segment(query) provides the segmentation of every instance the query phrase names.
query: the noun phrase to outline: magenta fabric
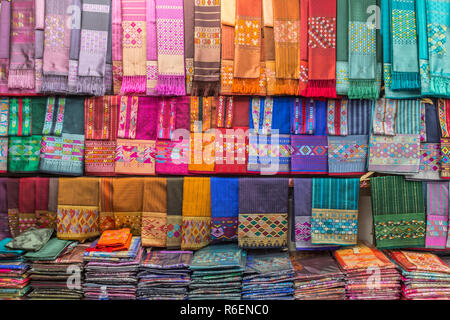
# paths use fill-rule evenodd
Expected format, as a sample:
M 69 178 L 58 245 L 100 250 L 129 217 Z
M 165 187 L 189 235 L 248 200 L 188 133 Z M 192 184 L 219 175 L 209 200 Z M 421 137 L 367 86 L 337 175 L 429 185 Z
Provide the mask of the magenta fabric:
M 156 140 L 156 123 L 158 103 L 158 97 L 139 97 L 137 123 L 136 140 Z

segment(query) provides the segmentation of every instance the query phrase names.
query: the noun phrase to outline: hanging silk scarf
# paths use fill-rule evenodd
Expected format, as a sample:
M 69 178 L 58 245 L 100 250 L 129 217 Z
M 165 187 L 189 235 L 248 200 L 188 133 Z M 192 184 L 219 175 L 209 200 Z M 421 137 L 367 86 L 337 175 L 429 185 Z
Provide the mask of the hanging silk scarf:
M 191 94 L 192 85 L 194 73 L 194 5 L 194 0 L 184 0 L 183 6 L 184 22 L 184 44 L 185 52 L 184 54 L 185 62 L 186 90 L 186 94 L 189 95 Z
M 38 135 L 42 134 L 44 126 L 46 111 L 47 98 L 43 97 L 33 97 L 32 99 L 31 97 L 32 113 L 31 117 L 32 119 L 32 123 L 31 134 L 33 135 L 37 134 Z
M 85 100 L 85 130 L 84 132 L 86 139 L 93 140 L 107 140 L 111 141 L 116 139 L 118 118 L 118 110 L 121 99 L 119 96 L 106 96 L 91 98 Z
M 336 52 L 336 0 L 327 0 L 323 2 L 318 2 L 313 0 L 309 0 L 308 7 L 308 73 L 308 82 L 307 87 L 303 95 L 310 97 L 321 97 L 336 98 L 336 66 L 335 62 Z
M 374 101 L 368 100 L 348 100 L 348 135 L 369 135 L 371 126 L 371 118 L 373 107 Z
M 371 135 L 370 141 L 369 162 L 369 171 L 403 173 L 418 173 L 420 164 L 420 132 L 421 102 L 417 100 L 400 100 L 394 101 L 390 100 L 389 104 L 397 105 L 395 121 L 393 125 L 395 132 L 395 136 L 383 136 Z M 388 128 L 384 127 L 384 132 L 392 132 L 392 127 Z M 375 126 L 377 114 L 374 115 L 374 132 Z
M 288 179 L 280 178 L 239 178 L 239 215 L 238 236 L 239 246 L 245 248 L 281 248 L 286 247 L 287 243 L 288 223 L 287 219 L 288 205 Z
M 391 35 L 393 34 L 392 19 L 392 5 L 392 0 L 381 0 L 381 22 L 383 41 L 383 69 L 385 88 L 385 92 L 386 98 L 397 99 L 405 99 L 418 98 L 421 94 L 419 90 L 400 90 L 395 91 L 391 90 L 392 83 L 393 61 L 393 38 Z
M 70 93 L 76 93 L 78 84 L 78 72 L 79 60 L 80 48 L 81 26 L 82 2 L 81 0 L 72 0 L 68 12 L 71 16 L 71 25 L 70 44 L 69 55 L 68 78 L 68 88 Z
M 166 236 L 167 214 L 167 182 L 166 178 L 148 178 L 144 180 L 142 224 L 141 229 L 141 236 L 142 246 L 147 247 L 166 247 Z
M 8 138 L 6 137 L 0 137 L 0 173 L 5 173 L 7 172 L 8 162 Z
M 415 175 L 405 177 L 409 180 L 416 180 L 420 181 L 427 180 L 440 180 L 441 160 L 442 156 L 441 149 L 441 145 L 433 143 L 421 143 L 420 148 L 420 162 L 419 173 Z
M 147 36 L 146 43 L 147 41 L 146 52 L 146 95 L 156 95 L 155 88 L 157 83 L 158 77 L 158 69 L 157 62 L 158 58 L 157 49 L 157 43 L 156 20 L 156 9 L 155 0 L 151 0 L 146 2 L 146 18 Z
M 285 135 L 271 134 L 273 135 L 256 134 L 250 133 L 248 145 L 249 146 L 247 171 L 250 172 L 266 174 L 287 174 L 290 172 L 291 162 L 291 135 Z
M 0 232 L 0 237 L 4 238 L 11 237 L 11 235 L 9 225 L 8 213 L 7 196 L 7 178 L 0 178 Z
M 312 178 L 312 206 L 311 229 L 311 244 L 353 245 L 357 243 L 359 186 L 359 179 Z
M 123 35 L 122 41 L 123 53 L 123 74 L 121 94 L 137 94 L 146 92 L 146 79 L 147 43 L 146 14 L 146 1 L 142 0 L 121 0 L 122 21 Z
M 428 29 L 427 21 L 427 17 L 426 0 L 416 0 L 415 2 L 416 6 L 415 10 L 418 42 L 418 57 L 420 78 L 421 92 L 423 96 L 433 96 L 434 94 L 430 88 L 430 70 L 429 57 L 428 42 L 427 27 Z
M 0 137 L 7 137 L 9 132 L 9 98 L 5 97 L 1 97 L 3 98 L 0 98 Z
M 158 81 L 156 89 L 157 93 L 161 95 L 173 95 L 182 96 L 186 94 L 185 85 L 184 47 L 184 29 L 183 0 L 156 0 L 156 20 L 158 43 Z
M 441 178 L 444 179 L 450 179 L 450 138 L 443 138 L 445 137 L 441 138 Z
M 136 139 L 136 132 L 137 128 L 136 126 L 137 122 L 139 99 L 137 96 L 122 96 L 121 99 L 119 109 L 119 114 L 117 134 L 118 138 L 132 139 Z
M 16 237 L 19 233 L 19 220 L 18 216 L 19 212 L 19 193 L 20 179 L 8 178 L 7 183 L 6 181 L 7 193 L 8 216 L 9 226 L 10 232 L 13 237 Z
M 51 92 L 64 93 L 68 92 L 68 77 L 70 49 L 70 40 L 71 30 L 69 29 L 70 25 L 67 21 L 69 17 L 68 9 L 71 4 L 72 0 L 45 0 L 45 24 L 44 35 L 45 37 L 43 53 L 43 76 L 41 90 L 43 92 Z
M 280 134 L 290 134 L 290 111 L 295 101 L 293 98 L 286 97 L 282 97 L 270 98 L 272 97 L 263 98 L 253 97 L 250 102 L 249 111 L 251 115 L 250 120 L 250 128 L 254 133 L 261 134 L 270 134 L 274 131 Z
M 217 102 L 214 97 L 199 97 L 191 96 L 190 103 L 190 112 L 191 132 L 206 132 L 211 129 L 215 127 L 216 123 L 216 118 Z
M 27 137 L 9 137 L 8 154 L 8 172 L 35 172 L 39 170 L 39 164 L 41 144 L 41 136 L 34 135 Z
M 82 12 L 82 16 L 87 18 L 83 18 L 81 22 L 80 48 L 79 55 L 77 93 L 81 93 L 101 96 L 105 94 L 106 90 L 105 82 L 106 66 L 106 60 L 108 45 L 108 39 L 110 19 L 111 0 L 83 0 Z
M 300 0 L 300 53 L 300 60 L 299 83 L 299 89 L 298 94 L 301 95 L 305 91 L 307 87 L 309 74 L 309 70 L 308 41 L 308 27 L 309 5 L 309 0 Z
M 197 250 L 208 245 L 210 243 L 211 221 L 211 201 L 210 178 L 199 178 L 185 177 L 184 180 L 183 190 L 182 221 L 182 233 L 181 250 Z
M 369 141 L 368 135 L 354 135 L 345 137 L 335 136 L 328 136 L 328 170 L 330 175 L 361 175 L 366 172 Z
M 190 137 L 190 161 L 188 167 L 189 172 L 202 173 L 210 173 L 214 172 L 215 168 L 215 133 L 193 133 Z
M 427 24 L 428 46 L 430 69 L 430 90 L 437 95 L 444 96 L 450 96 L 450 81 L 447 76 L 450 72 L 450 57 L 447 51 L 446 41 L 447 41 L 447 30 L 450 26 L 450 22 L 446 19 L 442 18 L 447 16 L 449 2 L 447 1 L 426 0 Z
M 220 80 L 220 53 L 221 49 L 220 16 L 220 0 L 213 0 L 206 2 L 196 1 L 194 9 L 194 74 L 191 94 L 198 96 L 217 96 L 219 92 Z
M 429 182 L 424 184 L 426 195 L 426 203 L 427 225 L 425 244 L 426 248 L 441 249 L 445 249 L 447 240 L 448 230 L 448 200 L 449 192 L 448 194 L 449 187 L 448 182 Z
M 336 0 L 337 12 L 337 26 L 336 35 L 337 39 L 336 48 L 336 91 L 338 95 L 348 95 L 349 85 L 349 14 L 349 0 Z
M 140 236 L 141 232 L 141 222 L 143 206 L 143 199 L 144 183 L 145 179 L 141 178 L 115 178 L 113 181 L 113 208 L 115 224 L 115 229 L 130 228 L 131 232 L 134 236 Z
M 35 65 L 34 61 L 35 51 L 35 35 L 34 28 L 35 24 L 34 13 L 34 0 L 18 0 L 11 3 L 11 50 L 10 54 L 8 78 L 8 88 L 13 89 L 35 89 Z
M 35 181 L 36 190 L 35 199 L 35 206 L 36 228 L 53 228 L 56 221 L 56 215 L 54 215 L 48 211 L 49 195 L 49 178 L 38 177 Z
M 154 97 L 139 97 L 138 102 L 138 109 L 136 125 L 136 139 L 141 140 L 156 140 L 157 113 L 158 105 L 158 99 Z
M 238 190 L 239 184 L 237 178 L 211 178 L 211 242 L 216 243 L 230 241 L 237 241 L 237 232 L 239 208 L 239 194 Z
M 8 79 L 9 67 L 10 49 L 11 13 L 11 1 L 3 1 L 0 7 L 0 92 L 5 93 L 8 91 Z
M 84 99 L 68 98 L 59 98 L 57 111 L 53 112 L 47 108 L 46 118 L 46 122 L 49 134 L 55 134 L 54 136 L 42 136 L 40 158 L 41 158 L 39 167 L 41 172 L 74 175 L 83 175 L 84 171 Z M 46 132 L 45 127 L 41 132 Z M 55 135 L 60 133 L 60 137 Z M 49 102 L 46 106 L 49 107 Z
M 425 117 L 426 137 L 425 142 L 430 143 L 439 143 L 440 141 L 441 135 L 439 123 L 439 119 L 436 105 L 432 104 L 425 104 Z
M 40 172 L 59 174 L 64 174 L 78 176 L 82 176 L 84 172 L 84 135 L 64 134 L 60 137 L 54 136 L 43 136 L 42 138 L 40 156 L 41 159 L 39 167 Z
M 155 175 L 155 166 L 156 142 L 153 140 L 139 140 L 117 139 L 115 162 L 115 174 L 146 175 Z
M 299 68 L 299 62 L 300 56 L 299 52 L 300 34 L 300 14 L 299 1 L 282 0 L 273 2 L 273 31 L 274 41 L 276 82 L 275 87 L 275 94 L 296 94 L 298 90 Z M 264 33 L 264 46 L 269 46 L 268 41 L 273 39 L 267 39 Z
M 395 131 L 397 110 L 397 100 L 387 99 L 380 99 L 376 102 L 375 106 L 373 120 L 373 133 L 378 135 L 382 135 L 391 136 L 395 135 Z
M 43 92 L 41 91 L 43 76 L 43 58 L 44 54 L 45 34 L 45 0 L 36 0 L 35 3 L 35 92 Z
M 325 101 L 311 101 L 307 102 L 313 105 L 315 123 L 314 124 L 314 136 L 308 135 L 291 135 L 291 173 L 299 173 L 324 174 L 328 172 L 327 164 L 328 160 L 327 150 L 328 144 L 326 135 L 327 131 L 326 116 L 327 118 L 327 105 Z
M 113 87 L 113 71 L 112 48 L 112 15 L 111 4 L 110 2 L 109 19 L 108 33 L 107 44 L 106 58 L 105 67 L 105 73 L 104 80 L 105 90 L 105 94 L 111 95 L 114 94 Z
M 174 174 L 185 175 L 188 173 L 189 151 L 189 137 L 185 137 L 183 133 L 188 131 L 190 126 L 189 111 L 189 97 L 160 98 L 158 107 L 157 126 L 156 130 L 157 134 L 155 165 L 155 169 L 158 174 Z M 183 131 L 178 135 L 179 130 Z
M 391 6 L 392 36 L 392 55 L 393 59 L 392 68 L 392 77 L 391 90 L 411 90 L 420 89 L 420 84 L 418 60 L 418 48 L 415 11 L 416 9 L 414 0 L 403 1 L 395 0 L 391 0 Z
M 111 230 L 115 229 L 115 223 L 113 209 L 113 178 L 100 178 L 99 197 L 100 197 L 99 228 L 100 232 L 107 230 Z
M 30 228 L 36 228 L 36 221 L 35 206 L 36 202 L 35 198 L 36 194 L 36 178 L 20 178 L 19 188 L 18 227 L 19 234 L 21 234 Z
M 223 95 L 228 95 L 232 94 L 232 89 L 234 69 L 234 55 L 235 49 L 234 44 L 236 8 L 236 0 L 221 1 L 221 80 L 220 93 Z
M 115 95 L 121 94 L 120 93 L 122 85 L 123 71 L 123 59 L 122 38 L 123 34 L 122 25 L 122 13 L 121 0 L 112 0 L 111 6 L 112 14 L 111 32 L 112 40 L 112 52 L 113 74 L 113 90 Z
M 297 250 L 322 250 L 333 249 L 334 247 L 312 244 L 311 239 L 311 226 L 312 204 L 312 179 L 294 179 L 293 203 L 294 211 L 294 217 L 293 226 L 294 224 L 293 239 Z
M 99 178 L 60 178 L 58 186 L 58 203 L 57 226 L 57 236 L 59 239 L 84 241 L 90 238 L 96 237 L 100 235 L 99 228 Z
M 181 233 L 182 219 L 183 197 L 183 177 L 179 178 L 167 178 L 167 209 L 166 240 L 166 245 L 168 249 L 177 249 L 181 247 L 181 239 L 182 231 Z
M 228 129 L 222 128 L 216 129 L 215 144 L 215 173 L 234 174 L 242 174 L 247 173 L 247 164 L 248 152 L 249 136 L 247 128 L 240 128 L 236 127 L 232 129 Z
M 344 136 L 348 135 L 348 100 L 328 100 L 327 115 L 328 135 L 335 136 Z
M 30 98 L 11 98 L 9 106 L 9 136 L 30 136 L 32 127 L 32 107 Z
M 348 59 L 349 63 L 349 86 L 348 93 L 349 99 L 378 99 L 380 88 L 377 79 L 378 72 L 377 53 L 377 30 L 375 24 L 370 25 L 369 20 L 370 8 L 376 7 L 376 0 L 350 0 L 348 5 L 349 13 L 348 41 L 350 46 Z
M 298 87 L 298 82 L 294 80 L 276 79 L 275 44 L 274 26 L 273 11 L 273 4 L 272 0 L 263 0 L 263 28 L 262 35 L 263 37 L 262 42 L 264 51 L 262 55 L 265 59 L 266 81 L 267 96 L 274 96 L 276 93 L 283 94 L 285 90 L 287 91 L 292 88 L 285 83 L 291 84 L 291 82 Z M 288 92 L 284 93 L 288 95 Z M 297 95 L 297 92 L 293 93 Z
M 59 178 L 49 178 L 48 185 L 48 197 L 47 212 L 40 218 L 45 218 L 41 221 L 46 228 L 51 228 L 55 230 L 57 229 L 57 217 L 58 195 L 58 190 Z M 37 185 L 39 188 L 39 179 Z
M 254 94 L 259 92 L 259 79 L 261 75 L 261 26 L 262 0 L 253 0 L 249 1 L 241 0 L 236 0 L 236 18 L 234 44 L 235 44 L 233 76 L 234 78 L 232 88 L 233 93 L 241 93 Z
M 425 243 L 425 234 L 426 230 L 424 200 L 422 184 L 419 182 L 411 182 L 405 181 L 403 177 L 397 176 L 388 176 L 384 177 L 371 178 L 372 209 L 374 220 L 374 225 L 376 244 L 377 248 L 384 249 L 390 248 L 415 247 L 423 247 Z
M 46 102 L 45 119 L 44 125 L 41 133 L 44 135 L 48 135 L 61 136 L 63 128 L 64 115 L 64 111 L 66 102 L 65 98 L 48 97 Z
M 291 113 L 291 133 L 296 135 L 301 134 L 307 134 L 311 135 L 314 134 L 316 121 L 315 116 L 315 105 L 313 100 L 299 98 L 295 98 L 295 102 L 292 106 Z

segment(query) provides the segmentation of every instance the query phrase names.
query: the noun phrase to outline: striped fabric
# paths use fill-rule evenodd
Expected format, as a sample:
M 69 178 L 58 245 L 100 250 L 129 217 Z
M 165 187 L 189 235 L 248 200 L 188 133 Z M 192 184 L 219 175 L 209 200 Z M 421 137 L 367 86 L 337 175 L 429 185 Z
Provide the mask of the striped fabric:
M 424 106 L 420 100 L 396 100 L 397 108 L 397 112 L 395 126 L 395 134 L 420 134 L 421 122 L 421 110 Z
M 291 110 L 291 134 L 314 134 L 315 128 L 315 114 L 314 101 L 302 98 L 296 98 Z
M 448 182 L 430 182 L 424 184 L 426 191 L 426 202 L 427 226 L 425 246 L 428 248 L 439 249 L 445 249 L 448 235 L 449 201 L 449 187 Z
M 391 136 L 395 135 L 396 116 L 397 110 L 397 105 L 396 100 L 386 99 L 378 99 L 374 106 L 373 117 L 373 123 L 372 125 L 373 129 L 373 133 L 379 135 L 386 135 Z
M 344 136 L 348 135 L 348 100 L 338 100 L 330 99 L 328 100 L 327 115 L 327 119 L 328 135 L 339 136 Z
M 440 99 L 438 105 L 439 119 L 441 130 L 441 136 L 444 138 L 449 138 L 450 136 L 450 100 L 446 100 Z
M 314 178 L 312 180 L 312 207 L 311 230 L 311 239 L 312 244 L 351 245 L 357 243 L 358 219 L 359 185 L 359 179 Z
M 385 177 L 371 178 L 372 209 L 374 220 L 376 246 L 381 249 L 392 248 L 417 247 L 423 247 L 425 243 L 425 210 L 422 183 L 407 181 L 402 177 L 398 176 L 389 176 Z
M 348 100 L 348 135 L 368 135 L 370 131 L 371 120 L 372 110 L 374 104 L 374 100 Z

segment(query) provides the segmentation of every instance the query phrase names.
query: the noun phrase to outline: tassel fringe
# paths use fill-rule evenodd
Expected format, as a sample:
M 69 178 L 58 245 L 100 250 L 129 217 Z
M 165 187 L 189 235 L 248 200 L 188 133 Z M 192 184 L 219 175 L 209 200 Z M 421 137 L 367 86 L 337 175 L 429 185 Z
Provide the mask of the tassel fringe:
M 158 78 L 158 82 L 156 88 L 155 86 L 155 91 L 160 95 L 164 95 L 166 96 L 170 95 L 181 96 L 185 95 L 185 77 L 183 76 L 165 76 L 159 75 Z
M 13 89 L 34 89 L 35 87 L 35 71 L 33 70 L 11 70 L 10 68 L 8 78 L 8 88 Z
M 69 92 L 68 81 L 68 77 L 66 76 L 44 75 L 42 82 L 41 89 L 40 91 L 44 93 L 48 92 L 53 93 L 67 93 Z
M 431 91 L 437 95 L 438 96 L 443 96 L 447 97 L 450 96 L 450 79 L 448 78 L 440 77 L 436 77 L 432 76 L 431 78 L 430 85 Z
M 220 82 L 204 82 L 194 81 L 192 85 L 191 91 L 191 95 L 194 96 L 201 96 L 205 97 L 214 96 L 218 96 L 219 94 Z
M 146 76 L 123 76 L 122 82 L 121 93 L 122 94 L 145 94 L 146 92 Z
M 308 97 L 334 98 L 337 98 L 335 84 L 336 84 L 336 80 L 309 80 L 308 83 L 306 90 L 302 93 L 303 96 Z
M 421 88 L 420 79 L 419 73 L 412 73 L 396 72 L 392 72 L 392 82 L 390 88 L 390 89 L 394 91 L 397 90 L 416 90 Z
M 370 80 L 349 80 L 348 99 L 364 99 L 375 100 L 379 98 L 380 92 L 379 88 L 376 81 Z

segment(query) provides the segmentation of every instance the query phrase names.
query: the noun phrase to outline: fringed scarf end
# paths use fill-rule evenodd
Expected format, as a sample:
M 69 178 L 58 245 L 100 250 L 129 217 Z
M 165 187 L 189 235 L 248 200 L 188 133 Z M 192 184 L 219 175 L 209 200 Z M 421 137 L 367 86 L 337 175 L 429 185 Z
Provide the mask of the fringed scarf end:
M 121 94 L 145 94 L 146 92 L 146 76 L 123 76 L 122 81 Z
M 218 96 L 219 94 L 220 82 L 198 82 L 194 81 L 192 85 L 191 91 L 191 95 L 196 96 L 201 96 L 205 97 L 214 96 Z
M 437 95 L 437 96 L 450 97 L 450 78 L 438 77 L 431 77 L 430 85 L 431 91 Z
M 183 76 L 165 76 L 159 75 L 158 78 L 158 83 L 156 87 L 155 86 L 155 90 L 158 94 L 166 96 L 172 95 L 179 96 L 183 96 L 186 94 L 185 91 L 185 77 Z
M 242 94 L 255 95 L 259 93 L 260 91 L 259 82 L 259 78 L 251 79 L 241 79 L 235 78 L 234 80 L 233 78 L 232 88 L 232 92 L 238 94 Z
M 101 96 L 105 95 L 105 86 L 104 79 L 105 78 L 101 77 L 81 76 L 78 78 L 77 89 L 77 93 L 80 94 L 91 94 L 97 96 Z
M 67 76 L 45 75 L 44 75 L 41 86 L 40 91 L 44 93 L 64 93 L 62 94 L 68 93 L 69 89 L 68 84 L 68 80 Z
M 275 95 L 296 95 L 299 90 L 298 84 L 298 80 L 288 79 L 277 79 L 275 83 L 275 87 L 274 92 Z
M 397 90 L 416 90 L 421 88 L 420 80 L 420 76 L 419 73 L 409 72 L 408 73 L 402 72 L 392 72 L 392 82 L 390 88 L 390 89 L 394 91 Z
M 336 91 L 335 80 L 309 80 L 308 83 L 307 87 L 302 94 L 302 95 L 306 97 L 329 98 L 337 98 Z
M 348 90 L 348 99 L 359 99 L 378 100 L 380 92 L 378 85 L 375 81 L 369 80 L 350 80 L 350 84 Z
M 8 78 L 8 88 L 13 89 L 34 89 L 35 87 L 35 73 L 34 69 L 30 70 L 11 70 L 10 68 Z

